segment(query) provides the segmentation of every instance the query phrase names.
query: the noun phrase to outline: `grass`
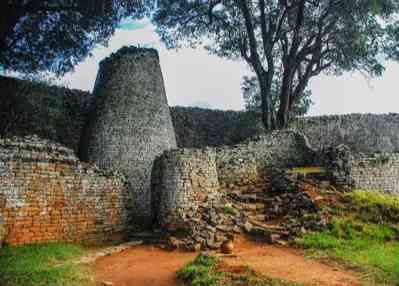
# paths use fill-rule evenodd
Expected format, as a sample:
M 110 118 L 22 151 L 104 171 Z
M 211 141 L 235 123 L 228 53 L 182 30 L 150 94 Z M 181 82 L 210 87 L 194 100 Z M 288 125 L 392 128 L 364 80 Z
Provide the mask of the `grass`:
M 367 191 L 355 191 L 345 196 L 347 200 L 346 207 L 339 212 L 341 215 L 333 219 L 328 229 L 322 232 L 310 233 L 297 240 L 296 243 L 307 250 L 311 254 L 324 257 L 331 257 L 337 259 L 355 267 L 368 274 L 367 279 L 373 285 L 399 285 L 399 241 L 398 220 L 395 219 L 399 211 L 398 198 L 385 194 Z
M 0 285 L 9 286 L 59 286 L 64 285 L 73 286 L 92 285 L 89 269 L 83 266 L 72 263 L 72 260 L 82 255 L 83 251 L 80 247 L 68 244 L 52 243 L 53 244 L 33 245 L 14 247 L 6 246 L 0 250 Z
M 188 285 L 195 286 L 212 286 L 221 285 L 221 281 L 223 274 L 216 270 L 217 263 L 217 259 L 211 256 L 200 254 L 196 259 L 185 266 L 177 272 L 177 277 L 183 281 Z
M 295 167 L 288 171 L 289 174 L 316 174 L 325 173 L 326 171 L 324 168 L 320 167 Z
M 185 285 L 192 286 L 301 286 L 301 285 L 261 276 L 257 275 L 248 268 L 241 274 L 225 272 L 221 270 L 220 271 L 218 259 L 212 256 L 201 254 L 195 258 L 196 259 L 185 266 L 177 272 L 177 277 L 185 283 Z

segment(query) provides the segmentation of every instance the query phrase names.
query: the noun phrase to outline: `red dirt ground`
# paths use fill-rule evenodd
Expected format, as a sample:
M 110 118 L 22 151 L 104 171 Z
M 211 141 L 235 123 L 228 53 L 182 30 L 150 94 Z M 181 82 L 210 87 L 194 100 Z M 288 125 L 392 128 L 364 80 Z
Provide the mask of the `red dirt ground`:
M 301 251 L 290 248 L 262 244 L 239 238 L 236 242 L 235 257 L 223 257 L 223 264 L 233 269 L 239 266 L 247 265 L 255 271 L 273 278 L 279 278 L 289 281 L 303 283 L 309 285 L 332 286 L 360 286 L 355 274 L 343 268 L 329 265 L 305 258 Z M 112 282 L 114 286 L 181 286 L 175 277 L 175 272 L 184 265 L 195 258 L 196 253 L 170 252 L 152 246 L 138 246 L 116 254 L 98 259 L 95 264 L 96 281 L 100 284 L 105 281 Z

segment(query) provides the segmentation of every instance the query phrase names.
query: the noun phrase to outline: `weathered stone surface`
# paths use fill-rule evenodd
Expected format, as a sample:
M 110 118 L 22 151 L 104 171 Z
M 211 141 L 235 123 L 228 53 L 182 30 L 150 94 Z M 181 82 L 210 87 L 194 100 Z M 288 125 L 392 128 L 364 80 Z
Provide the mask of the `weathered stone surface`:
M 113 168 L 120 171 L 127 176 L 134 199 L 132 222 L 138 226 L 143 227 L 150 227 L 153 219 L 151 199 L 151 178 L 154 160 L 165 150 L 176 148 L 176 140 L 167 102 L 161 70 L 157 51 L 153 49 L 126 47 L 102 61 L 94 90 L 94 100 L 82 141 L 82 159 L 94 162 L 102 169 Z
M 82 163 L 77 159 L 72 150 L 58 144 L 54 144 L 36 137 L 27 137 L 23 138 L 0 139 L 0 216 L 4 221 L 4 226 L 8 231 L 4 242 L 14 245 L 55 241 L 69 241 L 96 244 L 111 240 L 123 240 L 129 229 L 129 222 L 131 199 L 125 184 L 125 178 L 116 172 L 99 170 L 97 167 Z
M 5 242 L 6 235 L 6 231 L 4 219 L 3 220 L 1 213 L 0 215 L 0 249 L 3 245 L 4 240 Z
M 363 189 L 387 192 L 393 194 L 399 194 L 399 153 L 387 153 L 381 152 L 372 154 L 354 153 L 348 146 L 342 145 L 324 148 L 319 151 L 318 159 L 328 172 L 330 181 L 336 185 L 350 189 Z

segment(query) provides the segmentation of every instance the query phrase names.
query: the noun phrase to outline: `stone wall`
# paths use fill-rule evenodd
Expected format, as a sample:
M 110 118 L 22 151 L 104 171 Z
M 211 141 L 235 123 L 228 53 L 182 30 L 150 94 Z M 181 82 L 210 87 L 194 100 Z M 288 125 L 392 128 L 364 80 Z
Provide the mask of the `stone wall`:
M 124 181 L 123 177 L 115 173 L 100 171 L 96 167 L 80 162 L 76 157 L 71 149 L 33 137 L 0 139 L 0 226 L 4 221 L 5 235 L 5 242 L 12 245 L 57 241 L 67 241 L 91 244 L 96 244 L 112 240 L 121 240 L 126 236 L 129 226 L 129 219 L 131 200 Z
M 199 148 L 209 146 L 213 147 L 227 145 L 234 145 L 242 142 L 249 138 L 254 136 L 260 133 L 264 130 L 261 123 L 256 114 L 240 111 L 227 111 L 206 109 L 202 108 L 186 107 L 175 106 L 170 108 L 173 123 L 175 128 L 177 144 L 179 148 Z
M 381 191 L 399 195 L 399 153 L 377 153 L 371 156 L 360 156 L 352 158 L 350 162 L 350 177 L 353 183 L 354 188 L 359 189 Z
M 186 217 L 189 217 L 198 210 L 199 205 L 210 198 L 217 199 L 219 185 L 216 164 L 216 154 L 214 150 L 210 149 L 199 150 L 189 149 L 180 149 L 165 152 L 160 160 L 161 177 L 160 184 L 154 189 L 155 195 L 159 204 L 157 208 L 157 219 L 158 223 L 168 229 L 179 229 L 184 223 Z
M 291 167 L 305 165 L 313 161 L 315 153 L 308 145 L 305 138 L 297 132 L 288 130 L 275 132 L 238 145 L 204 149 L 179 149 L 164 153 L 159 160 L 159 166 L 162 179 L 155 189 L 158 205 L 158 222 L 164 227 L 168 228 L 172 225 L 178 225 L 185 220 L 185 216 L 197 209 L 204 201 L 217 203 L 217 190 L 226 186 L 240 186 L 254 184 L 259 181 L 268 180 L 268 170 L 274 167 Z
M 89 93 L 9 78 L 0 76 L 0 136 L 21 136 L 33 134 L 59 142 L 75 150 L 78 149 L 81 131 L 91 98 Z M 308 137 L 311 145 L 316 148 L 326 146 L 344 144 L 348 146 L 355 152 L 370 154 L 377 152 L 386 152 L 390 153 L 399 151 L 399 114 L 349 114 L 347 115 L 337 115 L 299 118 L 293 122 L 293 126 L 298 129 Z M 225 111 L 186 107 L 170 107 L 171 115 L 176 134 L 177 145 L 181 148 L 198 148 L 206 146 L 213 146 L 234 145 L 263 132 L 262 126 L 258 117 L 250 113 L 237 111 Z
M 22 80 L 0 76 L 0 137 L 23 136 L 35 134 L 39 136 L 62 144 L 77 151 L 80 139 L 81 129 L 84 123 L 91 96 L 90 93 L 77 90 L 75 90 Z
M 127 178 L 130 184 L 130 190 L 134 198 L 132 220 L 139 227 L 151 227 L 153 220 L 151 189 L 151 182 L 153 163 L 156 157 L 165 151 L 176 147 L 176 140 L 167 102 L 157 50 L 132 47 L 125 47 L 101 62 L 94 91 L 94 98 L 87 124 L 84 130 L 81 143 L 81 156 L 83 160 L 96 163 L 100 168 L 106 169 L 111 168 L 121 171 Z
M 321 165 L 325 167 L 330 178 L 330 180 L 338 186 L 350 189 L 360 189 L 380 191 L 386 192 L 394 194 L 399 194 L 399 153 L 383 153 L 365 154 L 352 152 L 348 146 L 342 145 L 330 147 L 319 150 L 317 160 Z
M 371 155 L 376 152 L 384 152 L 391 153 L 399 151 L 399 114 L 393 113 L 389 114 L 358 114 L 336 115 L 313 117 L 306 117 L 299 119 L 294 122 L 294 126 L 307 136 L 311 145 L 315 148 L 321 148 L 327 146 L 345 144 L 355 153 L 363 153 Z

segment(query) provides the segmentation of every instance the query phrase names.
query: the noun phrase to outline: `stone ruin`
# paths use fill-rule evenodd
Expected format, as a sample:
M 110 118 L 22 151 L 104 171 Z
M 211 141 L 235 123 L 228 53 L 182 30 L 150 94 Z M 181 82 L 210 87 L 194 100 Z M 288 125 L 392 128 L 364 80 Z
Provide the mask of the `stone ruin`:
M 353 154 L 344 146 L 314 150 L 302 134 L 293 130 L 279 131 L 263 135 L 233 146 L 191 149 L 177 148 L 157 52 L 152 49 L 130 47 L 122 49 L 102 62 L 96 81 L 91 109 L 81 136 L 80 158 L 90 164 L 80 161 L 70 149 L 35 137 L 0 139 L 0 243 L 21 244 L 54 241 L 72 241 L 92 244 L 125 239 L 140 230 L 156 227 L 172 235 L 184 229 L 186 236 L 180 239 L 174 238 L 174 245 L 182 244 L 186 249 L 216 248 L 230 236 L 243 231 L 264 234 L 272 241 L 281 236 L 304 229 L 323 226 L 326 222 L 317 214 L 316 199 L 300 191 L 301 187 L 292 185 L 291 175 L 286 172 L 288 168 L 313 165 L 323 167 L 329 181 L 341 186 L 348 187 L 381 189 L 393 193 L 399 193 L 399 157 L 397 153 L 370 155 Z M 282 215 L 287 216 L 289 229 L 269 229 L 265 222 Z
M 94 102 L 82 137 L 81 152 L 81 159 L 97 164 L 102 169 L 118 169 L 127 176 L 133 196 L 133 202 L 132 221 L 140 226 L 151 227 L 153 220 L 153 213 L 151 203 L 151 175 L 155 158 L 165 151 L 176 147 L 176 141 L 168 105 L 157 50 L 132 47 L 121 49 L 101 63 L 94 90 Z

